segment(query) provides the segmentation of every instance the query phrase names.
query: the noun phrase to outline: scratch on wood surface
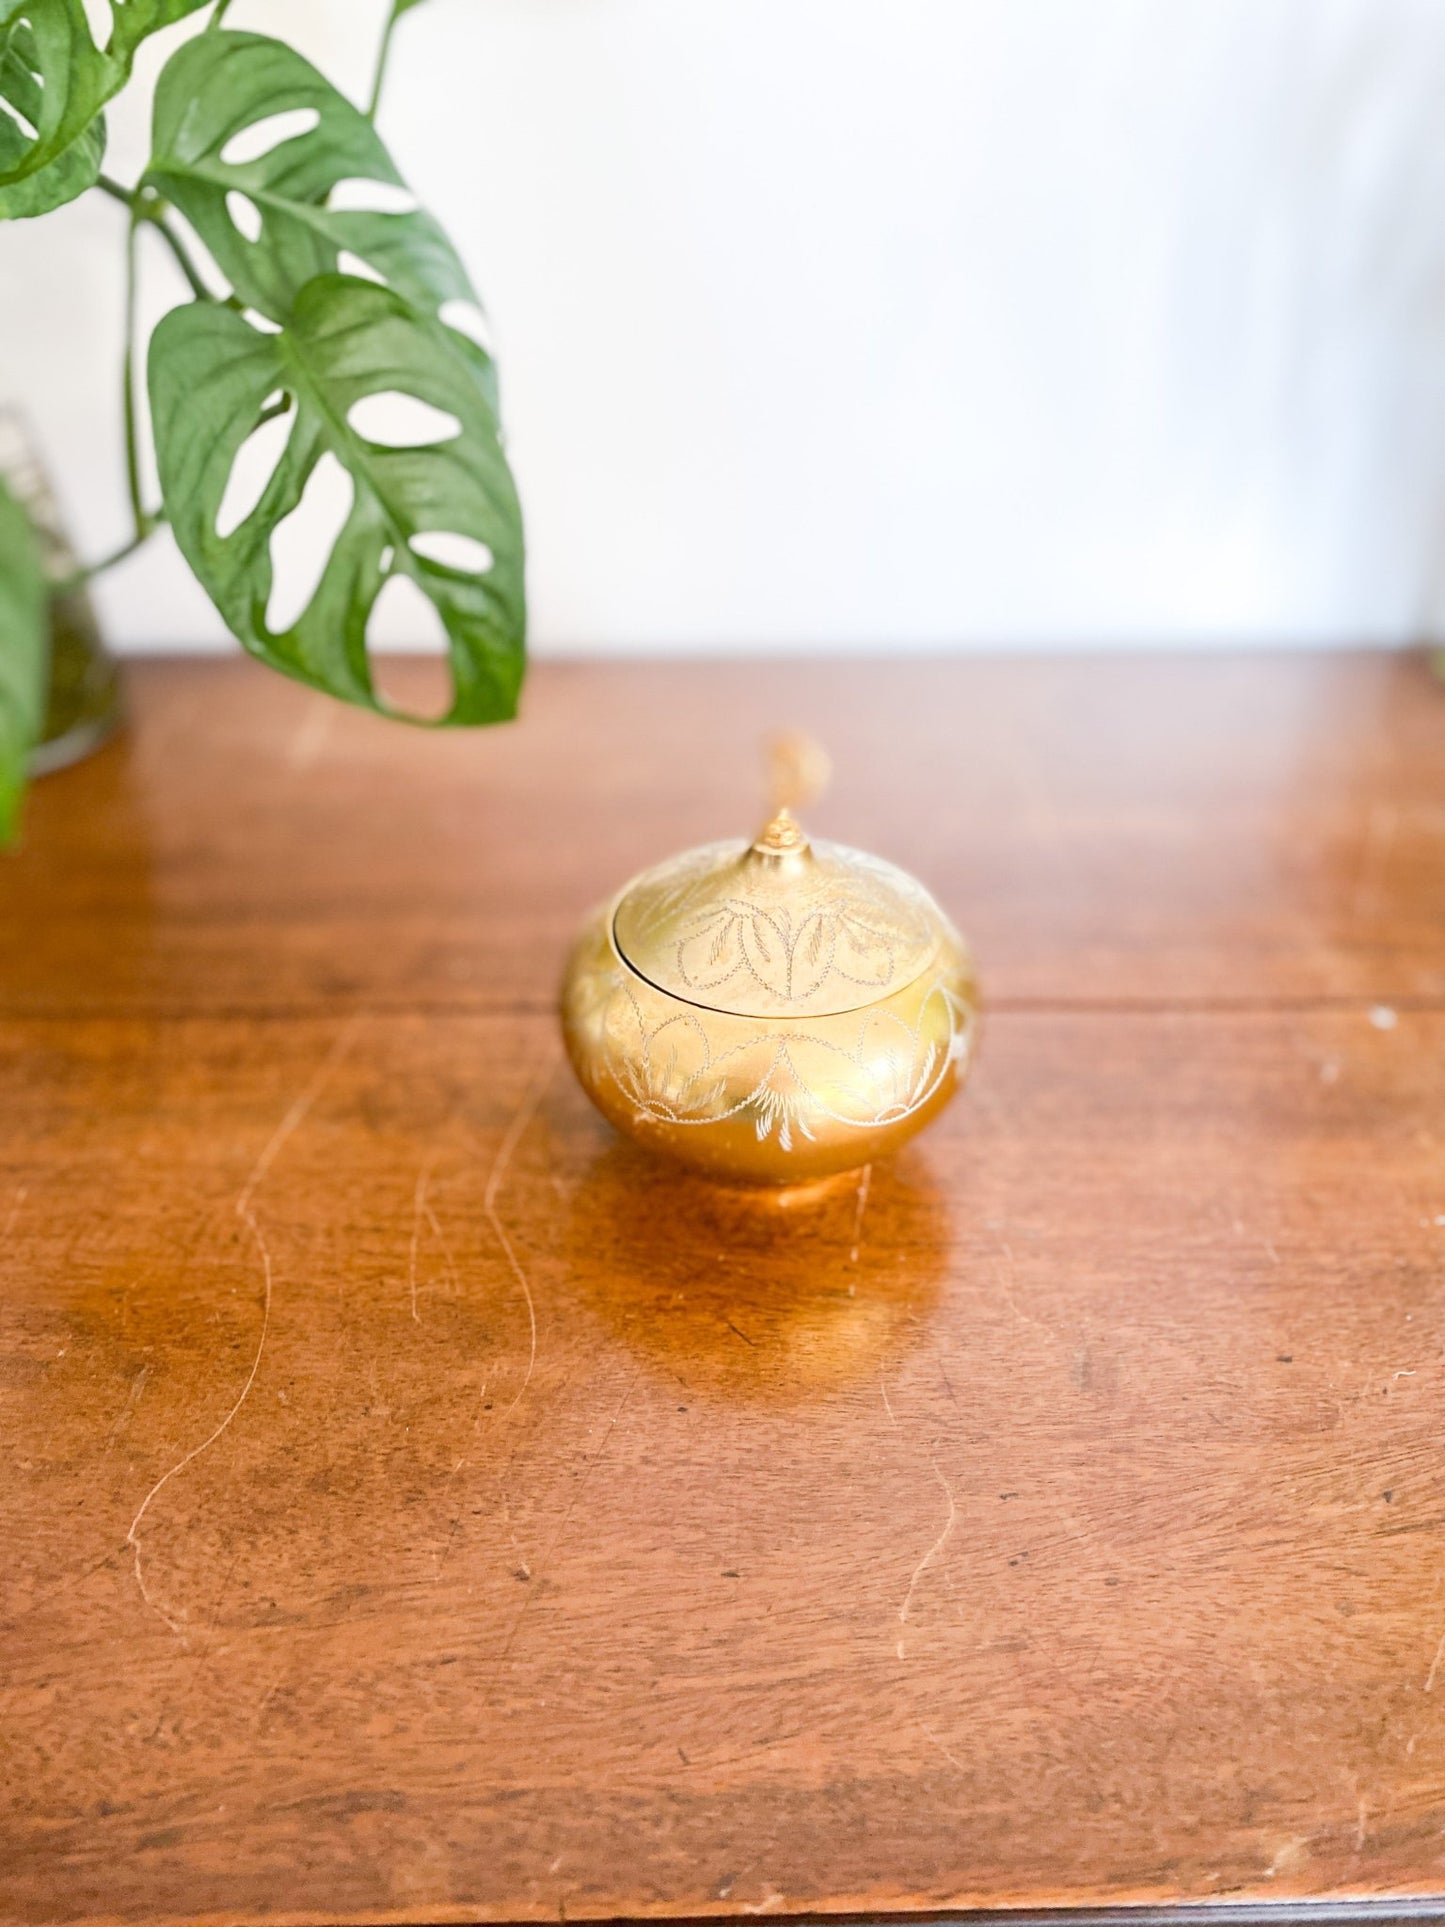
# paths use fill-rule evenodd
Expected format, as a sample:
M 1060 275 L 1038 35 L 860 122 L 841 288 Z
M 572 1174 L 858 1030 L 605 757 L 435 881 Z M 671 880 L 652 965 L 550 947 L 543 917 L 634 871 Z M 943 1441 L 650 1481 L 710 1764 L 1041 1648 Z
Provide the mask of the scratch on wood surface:
M 271 1702 L 282 1686 L 290 1670 L 290 1660 L 265 1692 L 255 1708 L 252 1719 L 253 1728 L 258 1729 Z
M 22 1611 L 12 1615 L 7 1622 L 7 1631 L 12 1631 L 20 1623 L 74 1589 L 95 1573 L 101 1571 L 119 1557 L 125 1550 L 124 1541 L 108 1550 L 101 1556 L 66 1574 L 55 1586 L 33 1597 Z
M 1 1236 L 8 1239 L 13 1229 L 28 1194 L 28 1186 L 20 1185 L 15 1190 L 11 1207 L 7 1215 Z
M 1272 1878 L 1283 1872 L 1292 1872 L 1308 1859 L 1313 1835 L 1305 1834 L 1287 1839 L 1279 1848 L 1264 1870 L 1265 1877 Z
M 967 1771 L 965 1763 L 957 1757 L 943 1741 L 940 1736 L 927 1726 L 923 1726 L 921 1730 L 943 1756 L 957 1769 L 961 1771 Z
M 1427 1693 L 1431 1692 L 1442 1664 L 1445 1659 L 1445 1633 L 1442 1633 L 1426 1678 L 1424 1684 L 1423 1691 Z
M 605 1455 L 614 1431 L 637 1385 L 641 1372 L 639 1367 L 629 1378 L 596 1451 L 586 1462 L 576 1480 L 557 1531 L 547 1549 L 541 1565 L 543 1576 L 550 1570 L 554 1556 L 565 1535 L 573 1512 L 594 1471 Z M 527 1596 L 506 1636 L 498 1656 L 499 1665 L 507 1659 L 533 1601 L 541 1589 L 540 1585 L 528 1586 Z
M 1006 1263 L 1007 1271 L 995 1260 L 991 1260 L 991 1267 L 1000 1293 L 1006 1305 L 1018 1322 L 1042 1333 L 1056 1343 L 1059 1335 L 1046 1323 L 1025 1310 L 1015 1297 L 1013 1287 L 1016 1281 L 1014 1252 L 1008 1243 L 1000 1241 L 998 1247 Z
M 272 1271 L 270 1255 L 254 1215 L 247 1206 L 241 1213 L 255 1240 L 263 1268 L 264 1290 L 262 1320 L 257 1346 L 250 1370 L 237 1398 L 213 1431 L 159 1478 L 143 1499 L 127 1533 L 125 1543 L 132 1547 L 135 1578 L 143 1600 L 184 1643 L 184 1631 L 151 1594 L 145 1582 L 139 1529 L 149 1507 L 164 1487 L 219 1440 L 244 1405 L 257 1376 L 269 1328 L 272 1300 Z
M 895 1429 L 901 1430 L 889 1398 L 885 1379 L 880 1368 L 880 1390 L 884 1406 L 890 1421 Z
M 287 1140 L 304 1119 L 350 1045 L 362 1015 L 357 1011 L 342 1027 L 322 1061 L 306 1085 L 290 1106 L 263 1148 L 236 1202 L 235 1210 L 238 1217 L 246 1218 L 252 1197 Z
M 431 1582 L 439 1582 L 461 1525 L 462 1510 L 458 1509 L 451 1520 L 446 1539 L 438 1551 Z M 477 1397 L 470 1443 L 475 1443 L 485 1408 L 487 1381 L 483 1379 Z M 467 1462 L 466 1454 L 462 1454 L 454 1461 L 444 1489 L 444 1497 L 450 1494 L 451 1488 Z
M 357 1012 L 343 1025 L 315 1072 L 290 1106 L 263 1147 L 235 1203 L 235 1214 L 248 1228 L 256 1244 L 263 1270 L 263 1307 L 258 1343 L 249 1373 L 236 1400 L 212 1432 L 161 1475 L 142 1500 L 123 1542 L 132 1548 L 135 1578 L 143 1600 L 184 1644 L 185 1631 L 153 1597 L 145 1581 L 139 1529 L 150 1506 L 165 1486 L 219 1440 L 245 1403 L 255 1381 L 265 1347 L 271 1316 L 273 1286 L 271 1257 L 250 1203 L 286 1141 L 302 1122 L 352 1040 L 361 1015 Z
M 853 1230 L 853 1238 L 850 1256 L 850 1263 L 856 1266 L 858 1262 L 862 1239 L 862 1231 L 871 1181 L 871 1163 L 864 1165 L 861 1173 L 857 1193 L 857 1204 Z
M 150 1373 L 150 1366 L 146 1364 L 141 1366 L 133 1379 L 126 1398 L 107 1435 L 105 1454 L 109 1453 L 129 1419 L 142 1393 Z
M 957 1509 L 953 1491 L 934 1458 L 930 1454 L 929 1465 L 944 1494 L 947 1506 L 947 1515 L 941 1533 L 925 1552 L 914 1569 L 897 1615 L 900 1626 L 906 1625 L 914 1597 L 923 1575 L 943 1551 L 956 1521 Z M 886 1382 L 880 1369 L 880 1389 L 887 1414 L 895 1429 L 901 1430 L 888 1395 Z M 905 1656 L 905 1640 L 900 1636 L 896 1645 L 896 1654 L 901 1661 Z
M 956 1506 L 952 1490 L 937 1464 L 931 1460 L 931 1468 L 944 1494 L 947 1506 L 947 1516 L 942 1531 L 917 1564 L 911 1577 L 907 1591 L 898 1611 L 899 1625 L 906 1625 L 912 1602 L 923 1574 L 941 1553 L 953 1529 L 956 1518 Z M 904 1640 L 900 1637 L 897 1646 L 898 1658 L 904 1657 Z
M 538 1109 L 556 1067 L 556 1054 L 549 1051 L 525 1092 L 517 1112 L 504 1135 L 490 1171 L 484 1191 L 483 1209 L 523 1296 L 528 1314 L 530 1339 L 528 1363 L 523 1381 L 505 1416 L 513 1413 L 529 1386 L 536 1364 L 538 1331 L 535 1305 L 529 1281 L 503 1226 L 497 1206 L 501 1188 L 515 1152 Z
M 776 1890 L 769 1890 L 759 1903 L 741 1903 L 740 1913 L 754 1916 L 767 1914 L 784 1907 L 786 1895 Z
M 503 1518 L 511 1545 L 518 1558 L 517 1576 L 527 1581 L 532 1579 L 532 1569 L 525 1551 L 512 1525 L 510 1506 L 505 1490 L 500 1493 L 502 1505 Z
M 415 1323 L 420 1324 L 418 1305 L 418 1261 L 421 1224 L 427 1209 L 427 1187 L 438 1156 L 434 1153 L 419 1170 L 414 1191 L 414 1208 L 410 1247 L 409 1279 L 411 1319 Z
M 539 1065 L 502 1140 L 489 1171 L 483 1198 L 483 1211 L 523 1295 L 529 1318 L 529 1359 L 522 1385 L 501 1416 L 506 1419 L 514 1412 L 529 1385 L 535 1368 L 538 1335 L 535 1307 L 529 1281 L 502 1224 L 497 1207 L 501 1186 L 522 1136 L 538 1110 L 556 1066 L 555 1053 L 549 1053 Z M 432 1577 L 433 1584 L 439 1581 L 453 1549 L 463 1516 L 459 1509 L 451 1521 L 445 1541 L 439 1551 Z M 484 1414 L 487 1385 L 485 1379 L 478 1394 L 471 1437 L 474 1443 Z M 425 1213 L 443 1247 L 455 1283 L 451 1253 L 429 1204 Z M 467 1462 L 465 1453 L 457 1458 L 446 1481 L 448 1492 Z M 532 1571 L 513 1534 L 512 1539 L 529 1579 Z M 502 1493 L 504 1512 L 507 1501 Z M 470 1141 L 469 1131 L 462 1134 Z
M 428 1224 L 442 1251 L 445 1262 L 448 1281 L 454 1297 L 460 1289 L 457 1270 L 451 1247 L 429 1199 L 424 1205 L 424 1214 Z

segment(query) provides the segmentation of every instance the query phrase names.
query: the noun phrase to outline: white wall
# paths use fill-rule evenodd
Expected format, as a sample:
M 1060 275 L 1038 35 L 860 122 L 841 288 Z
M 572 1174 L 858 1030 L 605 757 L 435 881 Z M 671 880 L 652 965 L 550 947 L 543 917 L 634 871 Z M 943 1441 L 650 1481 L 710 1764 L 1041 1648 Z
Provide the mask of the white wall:
M 499 337 L 506 413 L 529 522 L 535 645 L 539 650 L 1405 640 L 1445 620 L 1445 6 L 1438 0 L 433 0 L 403 22 L 382 125 L 405 172 L 458 238 Z M 97 196 L 41 225 L 0 230 L 0 390 L 21 394 L 39 421 L 85 542 L 98 550 L 124 534 L 116 397 L 121 211 Z M 103 594 L 111 632 L 134 647 L 220 641 L 218 622 L 167 546 L 124 567 Z M 233 24 L 287 31 L 354 93 L 364 91 L 379 0 L 236 0 Z M 144 154 L 143 116 L 130 113 L 112 139 L 113 171 L 134 172 Z M 159 257 L 151 300 L 170 297 Z

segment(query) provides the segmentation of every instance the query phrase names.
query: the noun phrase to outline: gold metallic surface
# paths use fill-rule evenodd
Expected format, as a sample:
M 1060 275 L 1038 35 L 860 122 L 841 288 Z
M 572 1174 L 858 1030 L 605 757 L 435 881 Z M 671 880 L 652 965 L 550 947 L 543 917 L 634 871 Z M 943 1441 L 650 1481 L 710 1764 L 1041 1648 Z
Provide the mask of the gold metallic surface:
M 941 1111 L 966 1073 L 976 1026 L 977 994 L 967 949 L 931 897 L 908 874 L 872 856 L 806 838 L 785 807 L 754 841 L 710 845 L 672 858 L 636 879 L 587 921 L 569 960 L 561 998 L 567 1050 L 583 1088 L 610 1122 L 640 1144 L 726 1183 L 803 1184 L 863 1165 L 894 1150 Z
M 789 818 L 776 818 L 752 842 L 708 844 L 665 861 L 626 888 L 615 909 L 614 932 L 619 953 L 649 984 L 686 1002 L 739 1015 L 799 1019 L 862 1009 L 904 987 L 926 972 L 941 943 L 944 925 L 936 905 L 913 879 L 893 865 L 840 846 L 810 842 Z

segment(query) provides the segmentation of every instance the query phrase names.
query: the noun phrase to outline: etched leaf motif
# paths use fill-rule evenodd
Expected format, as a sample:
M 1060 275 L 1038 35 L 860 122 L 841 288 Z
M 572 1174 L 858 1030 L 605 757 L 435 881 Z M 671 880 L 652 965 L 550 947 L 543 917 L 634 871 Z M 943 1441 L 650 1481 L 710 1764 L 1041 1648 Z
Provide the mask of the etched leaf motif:
M 889 1012 L 872 1011 L 862 1020 L 852 1058 L 860 1076 L 858 1102 L 874 1121 L 883 1122 L 906 1116 L 927 1101 L 961 1051 L 954 1049 L 955 1040 L 962 1036 L 962 1051 L 967 1049 L 968 1015 L 941 985 L 930 995 L 943 997 L 949 1024 L 949 1048 L 942 1052 L 927 1035 L 921 1022 L 914 1029 Z
M 886 935 L 853 916 L 845 915 L 839 918 L 840 933 L 857 966 L 856 972 L 848 970 L 840 963 L 834 964 L 841 974 L 860 984 L 881 987 L 890 981 L 894 972 L 894 948 Z
M 808 1118 L 814 1095 L 799 1073 L 786 1044 L 780 1044 L 768 1071 L 750 1094 L 747 1103 L 752 1114 L 755 1134 L 760 1143 L 776 1132 L 779 1149 L 786 1152 L 793 1149 L 795 1134 L 808 1142 L 816 1141 Z
M 814 909 L 804 919 L 793 942 L 791 964 L 791 994 L 797 999 L 808 997 L 826 981 L 831 971 L 836 944 L 835 919 L 824 909 Z
M 776 922 L 754 906 L 741 925 L 741 942 L 747 965 L 757 982 L 772 994 L 784 998 L 790 996 L 787 952 L 783 934 Z
M 930 1045 L 915 1066 L 915 1073 L 908 1097 L 909 1109 L 920 1103 L 932 1083 L 935 1069 L 938 1059 L 938 1052 L 936 1046 Z
M 736 917 L 730 909 L 724 908 L 705 916 L 680 938 L 677 945 L 677 967 L 683 982 L 691 989 L 699 991 L 713 990 L 728 982 L 743 965 Z
M 643 1027 L 638 1050 L 621 1062 L 616 1073 L 619 1085 L 638 1109 L 656 1118 L 704 1120 L 715 1115 L 724 1088 L 713 1072 L 707 1035 L 695 1017 L 689 1014 L 673 1017 L 649 1031 Z
M 818 1015 L 852 1010 L 922 974 L 938 946 L 931 900 L 902 873 L 840 846 L 816 844 L 814 864 L 781 873 L 759 862 L 747 846 L 717 843 L 685 854 L 651 872 L 628 892 L 616 911 L 616 936 L 622 952 L 652 983 L 737 1011 Z
M 740 1127 L 807 1163 L 806 1145 L 835 1136 L 837 1126 L 866 1130 L 897 1124 L 932 1101 L 955 1065 L 966 1065 L 973 1036 L 972 1008 L 945 974 L 935 978 L 908 1018 L 894 1010 L 874 1010 L 804 1029 L 772 1022 L 725 1021 L 676 1008 L 665 996 L 618 973 L 608 980 L 612 1010 L 598 1024 L 608 1075 L 639 1116 L 698 1128 L 704 1140 L 713 1126 Z
M 673 865 L 671 878 L 659 888 L 651 906 L 651 913 L 660 923 L 683 918 L 696 899 L 694 914 L 707 919 L 717 908 L 713 879 L 723 857 L 735 857 L 734 845 L 709 845 L 686 854 Z

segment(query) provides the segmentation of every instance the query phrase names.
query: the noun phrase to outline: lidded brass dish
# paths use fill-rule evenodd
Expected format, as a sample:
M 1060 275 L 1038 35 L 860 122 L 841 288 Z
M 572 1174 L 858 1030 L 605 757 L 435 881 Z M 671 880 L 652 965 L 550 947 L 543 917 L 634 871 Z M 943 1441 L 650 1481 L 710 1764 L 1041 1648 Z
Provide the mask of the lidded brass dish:
M 891 1152 L 941 1112 L 966 1073 L 976 1025 L 976 991 L 967 947 L 918 881 L 882 859 L 808 837 L 795 817 L 801 768 L 822 753 L 788 742 L 775 814 L 754 839 L 709 844 L 675 856 L 632 880 L 585 924 L 569 960 L 561 996 L 567 1053 L 587 1094 L 615 1127 L 639 1143 L 726 1183 L 799 1185 L 858 1167 Z

